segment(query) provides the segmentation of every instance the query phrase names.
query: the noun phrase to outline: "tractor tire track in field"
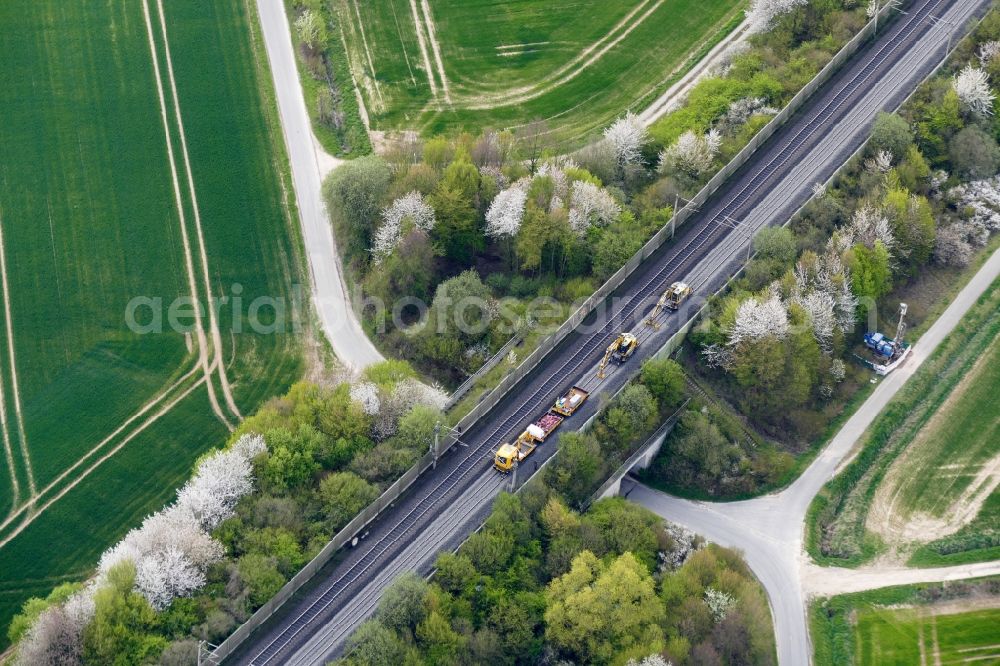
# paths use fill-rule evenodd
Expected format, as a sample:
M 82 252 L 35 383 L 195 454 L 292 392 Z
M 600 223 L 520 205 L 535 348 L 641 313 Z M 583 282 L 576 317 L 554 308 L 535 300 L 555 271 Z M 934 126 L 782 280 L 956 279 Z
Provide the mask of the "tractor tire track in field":
M 15 508 L 0 524 L 0 533 L 11 525 L 15 519 L 35 506 L 89 459 L 122 434 L 133 423 L 155 407 L 200 370 L 197 363 L 191 369 L 170 386 L 153 396 L 146 404 L 103 440 L 92 448 L 22 505 Z M 158 412 L 138 426 L 137 429 L 126 434 L 126 441 L 131 440 L 166 412 Z M 92 466 L 70 481 L 74 486 L 89 475 L 97 465 Z M 51 502 L 46 502 L 41 509 L 34 509 L 32 517 L 38 517 Z M 105 461 L 109 456 L 103 456 L 98 463 Z M 112 453 L 120 450 L 121 446 L 117 446 Z
M 450 105 L 451 100 L 447 77 L 445 71 L 439 43 L 437 38 L 431 11 L 428 0 L 421 0 L 421 7 L 423 14 L 423 18 L 439 75 L 444 96 L 445 102 Z
M 161 69 L 156 47 L 148 0 L 143 0 L 143 9 L 155 78 L 171 173 L 173 187 L 178 213 L 189 291 L 194 303 L 199 303 L 197 281 L 195 275 L 194 260 L 190 244 L 177 164 L 170 129 Z M 195 307 L 194 312 L 196 323 L 199 363 L 206 381 L 208 397 L 212 410 L 220 421 L 229 429 L 233 427 L 227 418 L 218 401 L 212 381 L 212 376 L 216 367 L 218 351 L 210 347 L 204 328 L 200 307 Z M 175 93 L 174 104 L 178 118 L 180 112 Z M 209 359 L 210 349 L 213 355 L 211 366 Z M 214 308 L 210 307 L 209 311 L 214 315 Z M 160 18 L 162 23 L 162 12 Z
M 438 90 L 433 67 L 432 67 L 427 47 L 424 31 L 425 26 L 415 0 L 409 0 L 410 6 L 419 47 L 424 65 L 427 75 L 432 96 L 436 101 L 438 97 Z
M 210 377 L 202 376 L 192 385 L 184 390 L 181 394 L 174 398 L 124 438 L 118 444 L 96 460 L 80 474 L 69 483 L 64 486 L 52 497 L 26 515 L 24 520 L 14 529 L 0 539 L 0 548 L 5 546 L 39 517 L 53 504 L 59 500 L 86 478 L 101 465 L 116 454 L 131 441 L 161 417 L 173 410 L 173 408 L 203 384 L 210 385 Z
M 384 98 L 379 84 L 375 67 L 363 21 L 358 4 L 357 0 L 348 0 L 353 7 L 357 21 L 357 27 L 360 34 L 369 68 L 373 88 L 383 109 L 386 107 Z M 409 68 L 409 61 L 407 57 L 407 65 Z
M 21 493 L 19 480 L 17 475 L 13 453 L 13 447 L 10 435 L 6 406 L 6 397 L 1 378 L 0 380 L 0 428 L 2 435 L 5 456 L 12 483 L 12 511 L 17 508 Z M 0 216 L 0 272 L 3 276 L 4 295 L 6 298 L 6 268 L 4 256 L 2 230 L 2 216 Z M 9 303 L 5 297 L 5 319 L 8 325 L 10 320 Z
M 641 2 L 603 37 L 589 46 L 567 63 L 532 85 L 487 95 L 470 96 L 469 100 L 472 104 L 461 104 L 462 108 L 473 110 L 481 110 L 518 104 L 532 100 L 550 92 L 574 79 L 618 45 L 665 3 L 666 0 L 641 0 Z
M 27 444 L 17 376 L 15 351 L 8 282 L 5 256 L 6 254 L 3 238 L 2 223 L 0 223 L 0 282 L 2 286 L 6 332 L 12 393 L 20 447 L 30 492 L 33 497 L 36 493 L 36 485 Z
M 195 309 L 198 338 L 198 357 L 195 365 L 172 384 L 153 396 L 136 412 L 39 491 L 35 487 L 26 445 L 22 443 L 31 489 L 31 495 L 20 503 L 20 485 L 15 469 L 3 387 L 0 383 L 0 428 L 3 432 L 4 445 L 13 483 L 14 506 L 0 524 L 0 532 L 7 530 L 20 516 L 25 517 L 14 531 L 0 537 L 0 547 L 8 543 L 48 508 L 172 408 L 202 383 L 206 384 L 213 412 L 228 429 L 233 430 L 215 395 L 212 376 L 218 370 L 227 405 L 238 418 L 242 418 L 235 405 L 221 355 L 222 345 L 213 307 L 209 307 L 214 345 L 208 345 L 199 311 Z M 167 116 L 166 103 L 148 3 L 144 0 L 144 12 L 160 103 L 186 260 L 189 286 L 193 298 L 198 299 L 193 260 L 188 237 L 180 185 Z M 20 405 L 14 360 L 13 340 L 2 233 L 0 228 L 0 283 L 3 289 L 9 354 L 16 413 L 22 442 L 26 442 Z M 211 297 L 210 285 L 208 281 L 207 262 L 194 187 L 173 76 L 172 65 L 168 59 L 168 65 L 193 206 L 199 223 L 197 229 L 206 289 Z M 200 367 L 203 376 L 164 407 L 140 423 L 132 431 L 126 431 L 130 426 L 159 405 L 198 372 Z M 76 476 L 72 476 L 75 471 L 119 437 L 123 437 L 119 443 Z M 166 48 L 166 27 L 161 3 L 159 14 Z M 51 499 L 44 499 L 55 491 Z
M 222 340 L 217 320 L 216 309 L 212 302 L 212 290 L 208 267 L 208 260 L 201 223 L 201 218 L 189 156 L 172 63 L 166 23 L 162 0 L 157 0 L 158 12 L 161 26 L 168 73 L 171 88 L 189 188 L 194 214 L 197 238 L 202 267 L 202 277 L 207 299 L 209 322 L 213 345 L 213 352 L 225 401 L 230 411 L 238 420 L 242 420 L 242 415 L 235 402 L 224 364 L 221 357 L 223 348 Z

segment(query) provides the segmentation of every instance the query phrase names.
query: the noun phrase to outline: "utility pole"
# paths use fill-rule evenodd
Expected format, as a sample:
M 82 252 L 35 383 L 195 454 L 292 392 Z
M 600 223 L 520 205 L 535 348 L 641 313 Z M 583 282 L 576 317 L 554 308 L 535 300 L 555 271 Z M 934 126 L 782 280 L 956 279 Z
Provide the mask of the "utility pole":
M 752 226 L 745 222 L 734 218 L 725 214 L 721 214 L 727 224 L 724 225 L 736 230 L 745 229 L 747 234 L 747 251 L 746 262 L 749 263 L 751 256 L 753 234 L 754 230 Z
M 679 212 L 679 203 L 682 198 L 686 202 L 685 207 L 686 209 L 692 202 L 691 200 L 681 197 L 679 193 L 675 193 L 675 201 L 670 222 L 671 224 L 671 239 L 673 239 L 675 235 L 676 225 L 676 218 Z M 699 208 L 692 208 L 692 212 L 699 212 Z
M 932 22 L 933 27 L 949 26 L 946 28 L 947 34 L 947 46 L 946 55 L 951 53 L 951 50 L 953 34 L 955 28 L 959 27 L 953 22 L 934 15 L 928 15 L 928 19 Z
M 883 8 L 888 7 L 898 10 L 900 4 L 898 0 L 888 0 L 884 2 L 881 0 L 875 0 L 875 11 L 873 17 L 874 23 L 873 34 L 873 38 L 877 36 L 878 22 L 879 16 Z M 905 11 L 899 10 L 902 14 L 908 14 Z
M 679 198 L 679 194 L 675 194 L 675 204 L 672 211 L 671 222 L 671 238 L 673 239 L 675 234 L 676 222 L 676 217 L 678 212 Z
M 218 663 L 217 659 L 212 651 L 212 649 L 219 647 L 204 640 L 198 642 L 197 661 L 198 666 L 203 666 L 214 665 Z
M 436 469 L 436 465 L 439 457 L 439 445 L 441 426 L 441 422 L 437 421 L 434 427 L 434 439 L 431 445 L 432 446 L 431 451 L 433 458 L 432 469 Z

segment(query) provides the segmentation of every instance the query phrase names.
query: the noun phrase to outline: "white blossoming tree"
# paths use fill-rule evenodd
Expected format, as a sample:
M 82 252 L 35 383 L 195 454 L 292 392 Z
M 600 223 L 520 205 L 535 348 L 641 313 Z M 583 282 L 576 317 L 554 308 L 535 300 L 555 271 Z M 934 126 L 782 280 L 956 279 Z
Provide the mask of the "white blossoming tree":
M 839 252 L 843 252 L 857 244 L 861 244 L 872 249 L 879 240 L 891 255 L 896 246 L 896 242 L 890 222 L 884 213 L 879 209 L 869 204 L 856 210 L 853 215 L 850 223 L 831 238 L 829 246 Z
M 993 104 L 995 97 L 990 87 L 988 73 L 983 69 L 969 64 L 954 77 L 952 85 L 964 109 L 982 115 L 989 115 L 993 113 Z
M 717 130 L 711 129 L 704 136 L 699 136 L 690 130 L 681 135 L 676 142 L 660 154 L 660 163 L 659 168 L 661 172 L 674 169 L 696 176 L 709 171 L 721 145 L 721 135 Z
M 732 326 L 728 333 L 729 346 L 736 347 L 745 342 L 752 342 L 767 337 L 774 337 L 778 339 L 786 339 L 790 328 L 787 309 L 780 299 L 776 294 L 772 294 L 767 300 L 759 300 L 755 297 L 749 298 L 741 303 L 737 310 L 736 316 Z
M 314 10 L 307 9 L 296 19 L 294 24 L 300 40 L 304 43 L 311 49 L 315 49 L 319 47 L 326 38 L 326 27 L 320 14 Z
M 151 552 L 142 557 L 136 565 L 135 587 L 138 592 L 143 595 L 154 609 L 161 610 L 167 608 L 175 598 L 187 596 L 205 584 L 205 573 L 177 546 L 168 546 L 162 549 Z
M 1000 231 L 1000 177 L 996 177 L 972 182 L 953 188 L 948 193 L 948 198 L 954 201 L 959 209 L 971 211 L 972 215 L 967 221 L 973 225 L 982 229 L 982 237 L 974 244 L 981 245 L 985 244 L 988 233 Z M 971 233 L 975 230 L 968 226 L 967 231 Z
M 798 296 L 793 300 L 802 307 L 808 315 L 814 336 L 823 351 L 829 353 L 832 349 L 834 331 L 837 326 L 837 319 L 835 313 L 835 299 L 831 294 L 824 291 L 812 291 L 802 296 Z
M 381 408 L 373 423 L 375 434 L 378 439 L 385 439 L 397 433 L 400 421 L 417 405 L 423 405 L 438 410 L 443 409 L 448 399 L 447 395 L 438 387 L 430 386 L 412 378 L 403 378 L 381 399 Z
M 374 383 L 368 382 L 361 382 L 351 386 L 349 393 L 351 400 L 359 404 L 366 415 L 378 415 L 381 410 L 381 398 L 378 388 Z
M 563 168 L 556 164 L 551 163 L 547 163 L 542 165 L 536 173 L 534 178 L 543 177 L 548 177 L 552 180 L 554 198 L 565 199 L 570 196 L 569 183 L 569 179 Z
M 668 661 L 661 654 L 652 654 L 639 661 L 635 659 L 630 659 L 626 664 L 626 666 L 673 666 L 672 662 Z
M 496 184 L 497 188 L 501 190 L 506 188 L 509 182 L 506 176 L 500 168 L 492 165 L 487 165 L 479 169 L 481 176 L 491 178 Z
M 725 592 L 716 589 L 712 587 L 707 587 L 704 593 L 704 599 L 716 623 L 722 622 L 736 602 L 735 598 L 731 595 Z
M 880 150 L 872 157 L 865 161 L 865 168 L 872 173 L 886 173 L 892 168 L 893 156 L 891 152 L 887 150 Z
M 92 620 L 94 612 L 93 588 L 89 587 L 70 597 L 64 604 L 51 606 L 42 612 L 18 643 L 16 654 L 13 660 L 14 666 L 36 666 L 40 664 L 55 666 L 70 666 L 83 663 L 83 631 Z
M 178 492 L 177 506 L 189 511 L 205 530 L 211 530 L 232 515 L 239 499 L 253 491 L 252 459 L 266 448 L 260 435 L 251 434 L 243 437 L 229 450 L 218 452 L 202 460 L 195 475 Z
M 486 214 L 486 227 L 485 231 L 488 236 L 495 239 L 510 239 L 518 233 L 523 219 L 527 197 L 527 192 L 524 188 L 515 184 L 497 195 L 491 204 Z
M 743 125 L 747 123 L 750 118 L 755 115 L 774 115 L 778 113 L 778 110 L 767 105 L 766 100 L 762 97 L 745 97 L 730 103 L 727 111 L 723 119 L 724 126 L 731 130 Z
M 750 33 L 761 33 L 770 29 L 775 19 L 781 15 L 789 12 L 797 7 L 807 5 L 809 0 L 752 0 L 750 7 L 745 11 L 748 23 L 748 29 Z
M 612 148 L 615 160 L 618 177 L 622 180 L 629 170 L 640 164 L 642 147 L 648 142 L 649 136 L 647 130 L 638 117 L 629 111 L 625 116 L 619 118 L 603 132 L 605 139 Z
M 961 223 L 955 223 L 938 229 L 935 239 L 935 247 L 933 255 L 936 261 L 942 265 L 962 267 L 967 266 L 971 260 L 974 252 L 973 247 L 968 241 L 968 235 Z
M 621 208 L 613 198 L 604 189 L 586 181 L 574 181 L 572 188 L 572 194 L 569 213 L 569 225 L 578 235 L 583 235 L 591 225 L 604 226 L 613 221 L 621 212 Z
M 982 67 L 986 67 L 990 63 L 1000 54 L 1000 41 L 993 40 L 981 44 L 977 52 L 977 57 Z
M 418 191 L 413 191 L 396 200 L 389 206 L 384 209 L 382 215 L 383 221 L 374 237 L 372 250 L 376 263 L 380 262 L 393 252 L 409 223 L 412 227 L 426 231 L 430 231 L 436 222 L 433 208 L 423 200 L 422 196 Z
M 204 572 L 210 564 L 220 559 L 223 554 L 223 546 L 204 531 L 196 518 L 187 509 L 175 505 L 149 516 L 140 527 L 129 532 L 124 539 L 102 555 L 99 566 L 99 574 L 104 577 L 116 564 L 130 560 L 136 569 L 136 591 L 143 595 L 155 609 L 162 610 L 177 596 L 186 595 L 204 584 Z
M 177 596 L 186 596 L 204 585 L 206 567 L 222 558 L 224 547 L 207 532 L 233 514 L 237 501 L 253 491 L 252 459 L 266 450 L 266 445 L 261 435 L 247 434 L 229 449 L 212 454 L 201 461 L 193 478 L 178 491 L 177 503 L 147 517 L 139 528 L 133 529 L 119 542 L 102 555 L 98 568 L 98 586 L 114 566 L 126 561 L 131 562 L 136 571 L 135 588 L 157 611 L 166 608 Z

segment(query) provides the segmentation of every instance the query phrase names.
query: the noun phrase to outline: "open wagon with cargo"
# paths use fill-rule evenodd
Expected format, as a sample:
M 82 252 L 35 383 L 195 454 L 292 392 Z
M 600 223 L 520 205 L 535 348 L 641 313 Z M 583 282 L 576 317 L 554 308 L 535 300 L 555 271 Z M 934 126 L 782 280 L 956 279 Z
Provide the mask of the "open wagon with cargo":
M 557 399 L 552 409 L 530 424 L 526 428 L 513 442 L 505 442 L 498 447 L 494 457 L 494 468 L 503 473 L 510 473 L 515 466 L 524 460 L 562 424 L 565 419 L 573 414 L 589 396 L 588 392 L 574 385 L 567 393 Z
M 573 386 L 566 394 L 558 398 L 553 406 L 552 411 L 567 417 L 572 415 L 586 400 L 590 396 L 588 392 L 577 386 Z

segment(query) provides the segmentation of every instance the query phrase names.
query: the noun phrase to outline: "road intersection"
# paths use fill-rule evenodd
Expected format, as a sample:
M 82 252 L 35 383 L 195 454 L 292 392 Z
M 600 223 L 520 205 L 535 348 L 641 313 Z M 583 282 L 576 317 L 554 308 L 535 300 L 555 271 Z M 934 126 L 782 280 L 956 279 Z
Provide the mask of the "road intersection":
M 803 474 L 786 489 L 778 493 L 756 499 L 730 503 L 709 503 L 681 499 L 664 494 L 627 479 L 622 482 L 622 494 L 670 521 L 684 526 L 721 545 L 742 550 L 749 565 L 766 589 L 771 603 L 780 664 L 809 664 L 811 654 L 805 613 L 807 598 L 908 583 L 950 580 L 1000 573 L 1000 561 L 952 567 L 920 569 L 868 567 L 855 570 L 819 567 L 810 561 L 803 548 L 803 530 L 807 509 L 823 485 L 856 454 L 856 444 L 881 411 L 961 320 L 965 313 L 1000 276 L 1000 250 L 996 250 L 945 311 L 918 340 L 908 362 L 888 376 L 850 418 Z

